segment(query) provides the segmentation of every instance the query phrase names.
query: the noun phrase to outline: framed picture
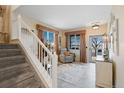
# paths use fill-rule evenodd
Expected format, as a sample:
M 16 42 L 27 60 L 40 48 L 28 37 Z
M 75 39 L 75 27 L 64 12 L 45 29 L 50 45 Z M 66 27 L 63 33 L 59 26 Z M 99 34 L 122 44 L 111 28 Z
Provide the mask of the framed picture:
M 119 37 L 118 24 L 118 19 L 115 19 L 113 25 L 113 35 L 114 39 L 113 37 L 114 47 L 114 51 L 119 57 Z
M 118 24 L 119 26 L 118 21 L 120 21 L 116 18 L 115 17 L 114 15 L 111 15 L 110 28 L 110 38 L 111 36 L 110 43 L 110 48 L 112 48 L 112 52 L 118 56 L 119 56 L 119 35 Z

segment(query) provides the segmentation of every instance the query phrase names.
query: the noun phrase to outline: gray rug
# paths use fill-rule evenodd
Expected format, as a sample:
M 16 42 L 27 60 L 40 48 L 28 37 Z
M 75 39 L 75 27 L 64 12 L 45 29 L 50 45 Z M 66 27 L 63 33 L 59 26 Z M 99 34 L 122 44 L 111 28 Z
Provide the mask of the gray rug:
M 95 64 L 93 63 L 89 63 L 85 64 L 81 63 L 70 63 L 68 64 L 63 64 L 58 66 L 58 87 L 61 88 L 95 88 Z

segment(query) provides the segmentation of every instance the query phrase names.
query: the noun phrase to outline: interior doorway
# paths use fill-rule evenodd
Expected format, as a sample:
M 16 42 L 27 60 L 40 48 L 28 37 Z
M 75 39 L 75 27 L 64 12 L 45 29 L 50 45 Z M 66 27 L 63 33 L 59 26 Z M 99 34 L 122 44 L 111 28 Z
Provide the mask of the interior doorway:
M 100 60 L 104 59 L 103 56 L 104 52 L 104 48 L 103 37 L 102 35 L 95 35 L 93 36 L 89 36 L 89 62 L 95 63 L 94 62 L 96 61 L 94 60 L 100 59 Z

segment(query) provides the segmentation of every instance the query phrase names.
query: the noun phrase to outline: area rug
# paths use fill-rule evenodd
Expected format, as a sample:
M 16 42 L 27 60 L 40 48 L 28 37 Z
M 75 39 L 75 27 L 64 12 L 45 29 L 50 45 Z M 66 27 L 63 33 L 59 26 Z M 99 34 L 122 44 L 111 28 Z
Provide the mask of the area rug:
M 80 63 L 69 63 L 67 64 L 62 64 L 58 66 L 58 87 L 61 88 L 95 88 L 95 64 L 93 63 L 86 63 L 88 64 Z

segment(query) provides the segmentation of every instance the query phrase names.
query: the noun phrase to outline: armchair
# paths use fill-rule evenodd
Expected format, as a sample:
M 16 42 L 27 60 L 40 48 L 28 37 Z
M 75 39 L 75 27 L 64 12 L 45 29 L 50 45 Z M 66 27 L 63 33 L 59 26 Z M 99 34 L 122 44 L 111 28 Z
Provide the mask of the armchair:
M 73 62 L 75 58 L 75 57 L 74 53 L 70 53 L 68 50 L 69 54 L 67 55 L 65 55 L 65 52 L 67 52 L 67 49 L 66 48 L 62 48 L 60 53 L 59 58 L 61 62 L 66 62 L 64 63 Z

